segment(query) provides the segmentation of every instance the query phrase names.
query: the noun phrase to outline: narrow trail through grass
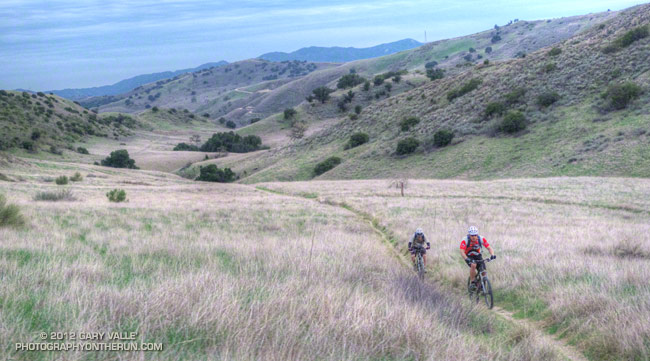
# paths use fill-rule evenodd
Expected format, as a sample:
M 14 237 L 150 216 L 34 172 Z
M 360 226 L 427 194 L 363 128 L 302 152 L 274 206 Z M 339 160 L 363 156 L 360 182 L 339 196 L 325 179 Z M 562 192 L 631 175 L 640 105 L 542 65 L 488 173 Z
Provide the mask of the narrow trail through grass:
M 397 240 L 385 226 L 382 226 L 380 221 L 376 218 L 364 212 L 354 208 L 345 203 L 339 203 L 330 201 L 326 201 L 316 198 L 296 195 L 260 186 L 255 189 L 270 193 L 311 200 L 322 204 L 326 204 L 335 207 L 342 208 L 352 213 L 361 220 L 368 223 L 376 234 L 380 237 L 382 241 L 390 250 L 393 255 L 406 267 L 411 268 L 411 264 L 405 255 L 396 250 Z M 536 338 L 542 338 L 545 340 L 569 360 L 578 361 L 589 361 L 579 350 L 560 339 L 555 338 L 544 330 L 544 326 L 537 322 L 527 319 L 515 318 L 514 313 L 506 310 L 495 305 L 492 310 L 495 314 L 509 322 L 519 327 L 535 334 Z M 428 280 L 435 283 L 437 287 L 446 289 L 460 297 L 467 296 L 464 292 L 450 286 L 436 281 L 431 274 L 428 274 Z

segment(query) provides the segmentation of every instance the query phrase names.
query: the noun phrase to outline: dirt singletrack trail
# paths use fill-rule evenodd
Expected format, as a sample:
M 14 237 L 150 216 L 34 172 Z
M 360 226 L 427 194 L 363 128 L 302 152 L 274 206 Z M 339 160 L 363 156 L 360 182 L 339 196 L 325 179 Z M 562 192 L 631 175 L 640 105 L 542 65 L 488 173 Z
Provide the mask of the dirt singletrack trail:
M 542 325 L 534 321 L 525 319 L 515 318 L 513 313 L 495 305 L 492 310 L 495 314 L 513 324 L 531 333 L 538 339 L 542 339 L 558 351 L 563 356 L 568 360 L 575 361 L 589 361 L 579 350 L 563 341 L 545 332 Z M 315 201 L 319 203 L 341 208 L 355 215 L 359 220 L 369 224 L 375 233 L 381 238 L 382 242 L 401 263 L 406 267 L 413 269 L 410 260 L 393 246 L 394 241 L 391 239 L 391 235 L 379 223 L 377 219 L 344 203 L 338 203 L 317 198 L 311 199 L 301 196 L 287 193 L 262 187 L 255 187 L 261 191 Z M 441 284 L 437 282 L 428 273 L 426 281 L 435 283 L 437 287 L 448 290 L 460 297 L 467 295 L 463 292 Z

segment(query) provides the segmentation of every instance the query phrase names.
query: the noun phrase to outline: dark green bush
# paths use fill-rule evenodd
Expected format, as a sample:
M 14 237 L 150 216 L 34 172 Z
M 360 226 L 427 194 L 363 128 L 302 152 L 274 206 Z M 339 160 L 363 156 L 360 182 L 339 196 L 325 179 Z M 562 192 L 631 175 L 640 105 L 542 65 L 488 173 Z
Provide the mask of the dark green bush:
M 538 106 L 543 107 L 547 107 L 551 105 L 561 98 L 557 92 L 547 92 L 539 95 L 538 94 L 537 101 L 536 101 Z
M 226 120 L 224 117 L 220 117 L 218 120 L 219 123 L 221 124 L 225 124 Z
M 25 220 L 23 216 L 20 212 L 20 208 L 16 205 L 10 204 L 6 204 L 6 199 L 4 195 L 0 193 L 0 227 L 12 227 L 17 228 L 21 227 L 25 224 Z
M 612 53 L 617 51 L 630 45 L 636 41 L 647 37 L 649 33 L 647 24 L 643 26 L 640 26 L 630 30 L 615 40 L 610 44 L 608 46 L 604 47 L 602 51 L 605 53 Z
M 78 153 L 83 154 L 89 154 L 89 152 L 86 148 L 82 147 L 78 147 L 77 150 Z
M 632 82 L 625 82 L 627 83 L 610 85 L 607 90 L 605 96 L 609 101 L 609 109 L 620 110 L 626 108 L 632 101 L 639 97 L 642 91 L 641 87 L 636 84 Z
M 544 72 L 548 73 L 553 71 L 556 70 L 557 67 L 555 63 L 548 63 L 543 66 Z
M 315 99 L 319 100 L 321 103 L 325 103 L 330 97 L 330 94 L 335 91 L 334 90 L 324 86 L 322 86 L 317 88 L 312 91 L 314 95 Z
M 482 83 L 482 79 L 475 78 L 470 80 L 466 83 L 459 87 L 447 93 L 447 100 L 451 101 L 468 93 L 478 88 L 478 86 Z
M 251 119 L 250 120 L 250 124 L 256 123 L 257 122 L 261 120 L 261 118 L 253 118 Z
M 419 147 L 420 143 L 417 139 L 412 137 L 408 137 L 399 141 L 397 145 L 396 152 L 399 155 L 404 155 L 412 153 Z
M 29 140 L 26 140 L 22 142 L 21 146 L 26 150 L 30 151 L 34 151 L 35 149 L 34 144 L 33 142 Z
M 125 190 L 121 189 L 114 189 L 106 193 L 107 199 L 111 202 L 124 202 L 126 199 L 126 194 Z
M 433 138 L 434 145 L 438 147 L 442 147 L 446 146 L 450 144 L 454 137 L 454 135 L 453 131 L 443 129 L 438 131 L 434 134 L 434 140 Z
M 492 35 L 491 42 L 492 44 L 493 42 L 493 44 L 503 39 L 498 34 L 493 36 Z
M 68 177 L 64 175 L 63 175 L 61 176 L 60 176 L 55 179 L 55 183 L 58 185 L 67 185 L 68 183 Z
M 362 106 L 360 105 L 356 105 L 354 109 L 355 113 L 358 115 L 360 114 L 362 110 Z
M 286 120 L 292 119 L 297 113 L 297 112 L 295 109 L 291 108 L 286 108 L 283 113 L 283 118 Z
M 110 156 L 101 161 L 101 165 L 110 167 L 119 168 L 140 169 L 135 165 L 135 161 L 129 157 L 129 152 L 125 149 L 121 149 L 123 150 L 118 150 L 111 152 Z
M 33 130 L 31 134 L 31 139 L 34 141 L 38 140 L 41 136 L 41 132 L 38 130 Z
M 173 148 L 173 151 L 199 151 L 199 147 L 198 147 L 195 145 L 189 144 L 182 142 L 178 144 Z
M 83 176 L 78 172 L 77 172 L 72 176 L 70 177 L 70 181 L 74 182 L 78 182 L 83 180 Z
M 485 48 L 485 52 L 486 54 L 490 54 L 492 51 L 493 50 L 492 47 L 489 46 Z
M 219 169 L 215 164 L 211 164 L 204 167 L 202 165 L 199 170 L 201 174 L 195 179 L 199 181 L 215 182 L 219 182 L 223 183 L 232 182 L 235 180 L 235 175 L 230 168 Z
M 354 134 L 353 134 L 346 145 L 345 149 L 350 149 L 366 143 L 370 140 L 368 134 L 362 132 L 358 132 Z
M 337 88 L 341 89 L 345 89 L 354 87 L 366 81 L 366 79 L 354 73 L 350 73 L 352 74 L 347 74 L 340 78 L 337 83 Z
M 433 68 L 438 65 L 438 62 L 436 61 L 430 61 L 425 64 L 425 69 L 428 69 Z
M 225 125 L 227 126 L 225 127 L 232 129 L 236 128 L 236 122 L 235 124 L 232 120 L 228 120 Z
M 410 117 L 404 118 L 400 123 L 400 129 L 403 131 L 408 131 L 413 127 L 417 125 L 420 121 L 420 119 L 416 117 L 412 116 Z
M 548 53 L 549 56 L 556 56 L 562 53 L 562 50 L 560 48 L 556 47 L 553 47 Z
M 426 75 L 430 80 L 435 80 L 442 79 L 444 76 L 444 70 L 436 68 L 427 68 Z
M 313 171 L 314 175 L 317 176 L 322 174 L 332 169 L 341 163 L 341 158 L 333 156 L 334 157 L 330 157 L 316 165 Z
M 499 130 L 503 132 L 512 134 L 522 130 L 526 128 L 526 120 L 524 116 L 521 112 L 515 111 L 508 112 L 499 125 Z
M 502 115 L 506 110 L 506 105 L 501 102 L 492 102 L 487 105 L 485 110 L 484 113 L 486 117 L 490 117 L 494 115 Z
M 199 149 L 204 152 L 214 152 L 225 151 L 239 153 L 244 153 L 254 151 L 260 149 L 262 142 L 260 137 L 253 135 L 248 135 L 243 137 L 231 131 L 229 132 L 222 132 L 213 134 L 211 138 L 206 141 Z
M 373 78 L 373 82 L 375 86 L 379 86 L 380 85 L 384 82 L 384 78 L 378 75 Z

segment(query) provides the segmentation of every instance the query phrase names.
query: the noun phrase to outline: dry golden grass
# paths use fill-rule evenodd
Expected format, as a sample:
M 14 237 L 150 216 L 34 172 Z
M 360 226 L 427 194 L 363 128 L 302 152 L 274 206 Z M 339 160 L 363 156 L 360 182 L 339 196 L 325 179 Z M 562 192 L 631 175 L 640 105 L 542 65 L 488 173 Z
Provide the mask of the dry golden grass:
M 419 283 L 380 240 L 369 225 L 347 211 L 305 199 L 268 194 L 248 186 L 197 183 L 159 172 L 116 169 L 31 160 L 6 170 L 8 175 L 23 182 L 0 182 L 0 193 L 7 194 L 10 202 L 18 204 L 29 222 L 25 230 L 0 229 L 0 357 L 21 360 L 46 359 L 285 360 L 474 359 L 479 355 L 488 359 L 510 360 L 533 359 L 559 359 L 551 346 L 535 338 L 535 333 L 513 326 L 481 308 L 474 309 L 462 298 L 441 292 L 431 283 Z M 37 333 L 45 331 L 138 332 L 138 341 L 164 343 L 163 352 L 72 352 L 15 352 L 15 342 L 40 341 Z M 36 192 L 57 189 L 47 178 L 80 171 L 85 180 L 67 186 L 78 200 L 73 202 L 36 202 L 31 199 Z M 109 203 L 104 194 L 115 187 L 126 189 L 128 203 Z
M 434 251 L 430 253 L 429 260 L 437 277 L 459 290 L 463 289 L 468 273 L 458 253 L 458 246 L 469 225 L 474 224 L 494 247 L 498 256 L 497 262 L 490 264 L 496 303 L 514 312 L 518 316 L 540 321 L 547 329 L 580 348 L 592 359 L 648 359 L 650 355 L 650 265 L 650 179 L 586 178 L 551 178 L 480 182 L 411 180 L 403 198 L 399 196 L 399 190 L 388 187 L 389 181 L 350 181 L 283 183 L 267 183 L 264 187 L 318 198 L 322 201 L 343 202 L 376 218 L 391 231 L 399 242 L 397 248 L 403 252 L 410 233 L 417 227 L 422 227 L 431 239 Z

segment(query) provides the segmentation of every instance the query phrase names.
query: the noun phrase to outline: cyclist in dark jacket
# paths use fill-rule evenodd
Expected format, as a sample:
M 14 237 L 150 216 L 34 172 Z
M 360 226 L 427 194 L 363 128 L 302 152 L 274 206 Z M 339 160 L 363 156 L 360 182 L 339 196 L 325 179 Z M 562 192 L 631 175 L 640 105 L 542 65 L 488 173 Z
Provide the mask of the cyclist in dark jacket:
M 426 250 L 431 248 L 429 243 L 421 228 L 417 228 L 415 232 L 412 236 L 408 244 L 408 250 L 410 251 L 413 264 L 415 265 L 415 254 L 416 248 L 421 249 L 424 264 L 426 267 Z M 426 247 L 424 246 L 426 243 Z

